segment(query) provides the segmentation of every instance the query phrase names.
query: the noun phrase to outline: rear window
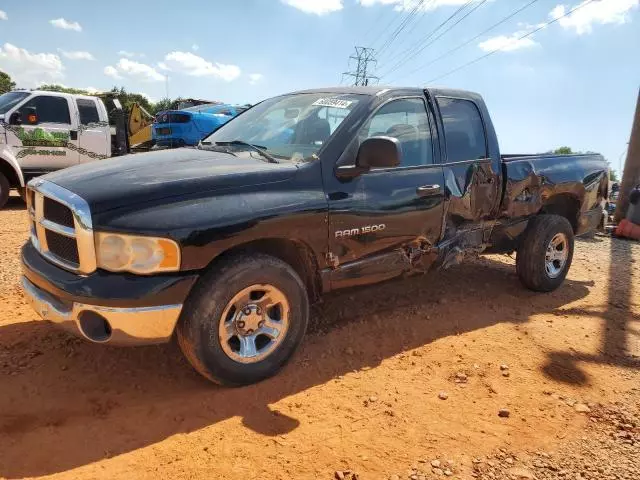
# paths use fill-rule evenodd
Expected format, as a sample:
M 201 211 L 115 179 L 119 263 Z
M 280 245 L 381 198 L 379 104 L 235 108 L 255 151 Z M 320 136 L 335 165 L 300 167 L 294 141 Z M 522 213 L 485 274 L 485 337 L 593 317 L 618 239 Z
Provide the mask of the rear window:
M 183 113 L 161 113 L 156 116 L 156 123 L 188 123 L 191 119 L 191 115 Z
M 98 112 L 96 104 L 93 100 L 85 99 L 78 99 L 76 100 L 79 112 L 80 120 L 81 125 L 87 125 L 91 123 L 95 123 L 100 121 Z
M 472 101 L 452 98 L 438 97 L 437 100 L 440 110 L 444 127 L 448 162 L 454 162 L 487 158 L 485 133 L 481 115 L 476 105 Z

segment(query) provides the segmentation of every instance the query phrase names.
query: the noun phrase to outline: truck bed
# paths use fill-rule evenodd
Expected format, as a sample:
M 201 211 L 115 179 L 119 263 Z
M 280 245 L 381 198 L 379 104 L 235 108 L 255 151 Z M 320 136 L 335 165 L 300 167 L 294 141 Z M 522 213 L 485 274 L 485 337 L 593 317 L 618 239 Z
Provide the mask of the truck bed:
M 601 154 L 572 154 L 568 155 L 548 154 L 509 154 L 501 156 L 503 168 L 504 190 L 501 206 L 501 216 L 518 218 L 534 214 L 546 208 L 555 209 L 571 210 L 571 216 L 576 219 L 572 222 L 577 235 L 591 229 L 601 206 L 602 198 L 606 197 L 608 186 L 608 166 Z M 553 196 L 555 200 L 551 205 L 547 205 L 547 199 Z

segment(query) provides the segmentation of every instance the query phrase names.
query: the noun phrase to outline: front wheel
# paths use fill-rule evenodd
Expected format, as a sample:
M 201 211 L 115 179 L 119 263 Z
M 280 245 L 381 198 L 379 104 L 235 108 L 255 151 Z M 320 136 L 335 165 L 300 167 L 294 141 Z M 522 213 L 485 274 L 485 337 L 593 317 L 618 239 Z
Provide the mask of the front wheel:
M 566 218 L 556 215 L 539 215 L 531 220 L 524 234 L 517 251 L 516 266 L 517 273 L 522 283 L 531 290 L 542 292 L 549 292 L 558 288 L 566 277 L 572 261 L 574 248 L 574 233 L 570 223 Z
M 263 254 L 234 256 L 204 276 L 189 299 L 177 328 L 178 342 L 185 356 L 196 370 L 207 378 L 217 383 L 227 385 L 244 385 L 257 382 L 273 375 L 288 361 L 301 342 L 306 330 L 309 314 L 309 302 L 304 284 L 293 268 L 279 259 Z

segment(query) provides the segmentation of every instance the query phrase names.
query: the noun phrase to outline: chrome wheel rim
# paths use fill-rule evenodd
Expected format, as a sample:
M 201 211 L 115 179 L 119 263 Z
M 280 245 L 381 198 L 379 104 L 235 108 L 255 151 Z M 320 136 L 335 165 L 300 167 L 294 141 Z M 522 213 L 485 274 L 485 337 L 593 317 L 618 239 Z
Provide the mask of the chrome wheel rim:
M 547 275 L 551 278 L 556 278 L 561 274 L 567 262 L 569 254 L 569 244 L 567 236 L 562 233 L 558 233 L 552 238 L 547 247 L 545 258 L 545 267 Z
M 274 352 L 283 341 L 289 328 L 290 310 L 286 296 L 277 288 L 268 284 L 257 284 L 248 287 L 237 293 L 229 302 L 225 308 L 219 323 L 219 338 L 220 344 L 225 354 L 234 361 L 245 364 L 258 362 L 263 360 Z

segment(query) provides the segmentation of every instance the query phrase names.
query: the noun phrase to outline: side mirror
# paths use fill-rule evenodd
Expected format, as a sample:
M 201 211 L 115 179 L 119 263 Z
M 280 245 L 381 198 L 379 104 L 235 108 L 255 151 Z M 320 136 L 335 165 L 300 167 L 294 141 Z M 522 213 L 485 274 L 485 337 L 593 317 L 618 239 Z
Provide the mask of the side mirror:
M 36 125 L 39 121 L 37 113 L 35 107 L 25 107 L 23 110 L 26 117 L 26 123 L 30 125 Z
M 401 150 L 399 142 L 396 138 L 383 136 L 366 138 L 360 145 L 358 151 L 355 165 L 346 165 L 338 166 L 336 172 L 337 176 L 344 179 L 354 178 L 368 171 L 373 168 L 391 168 L 399 166 L 401 162 Z
M 398 139 L 391 137 L 382 136 L 378 137 L 371 137 L 364 140 L 361 144 L 358 151 L 356 162 L 356 166 L 363 168 L 390 168 L 399 166 L 401 159 L 401 149 Z
M 21 113 L 16 111 L 11 114 L 9 118 L 9 124 L 12 125 L 21 125 L 22 123 L 22 118 Z

